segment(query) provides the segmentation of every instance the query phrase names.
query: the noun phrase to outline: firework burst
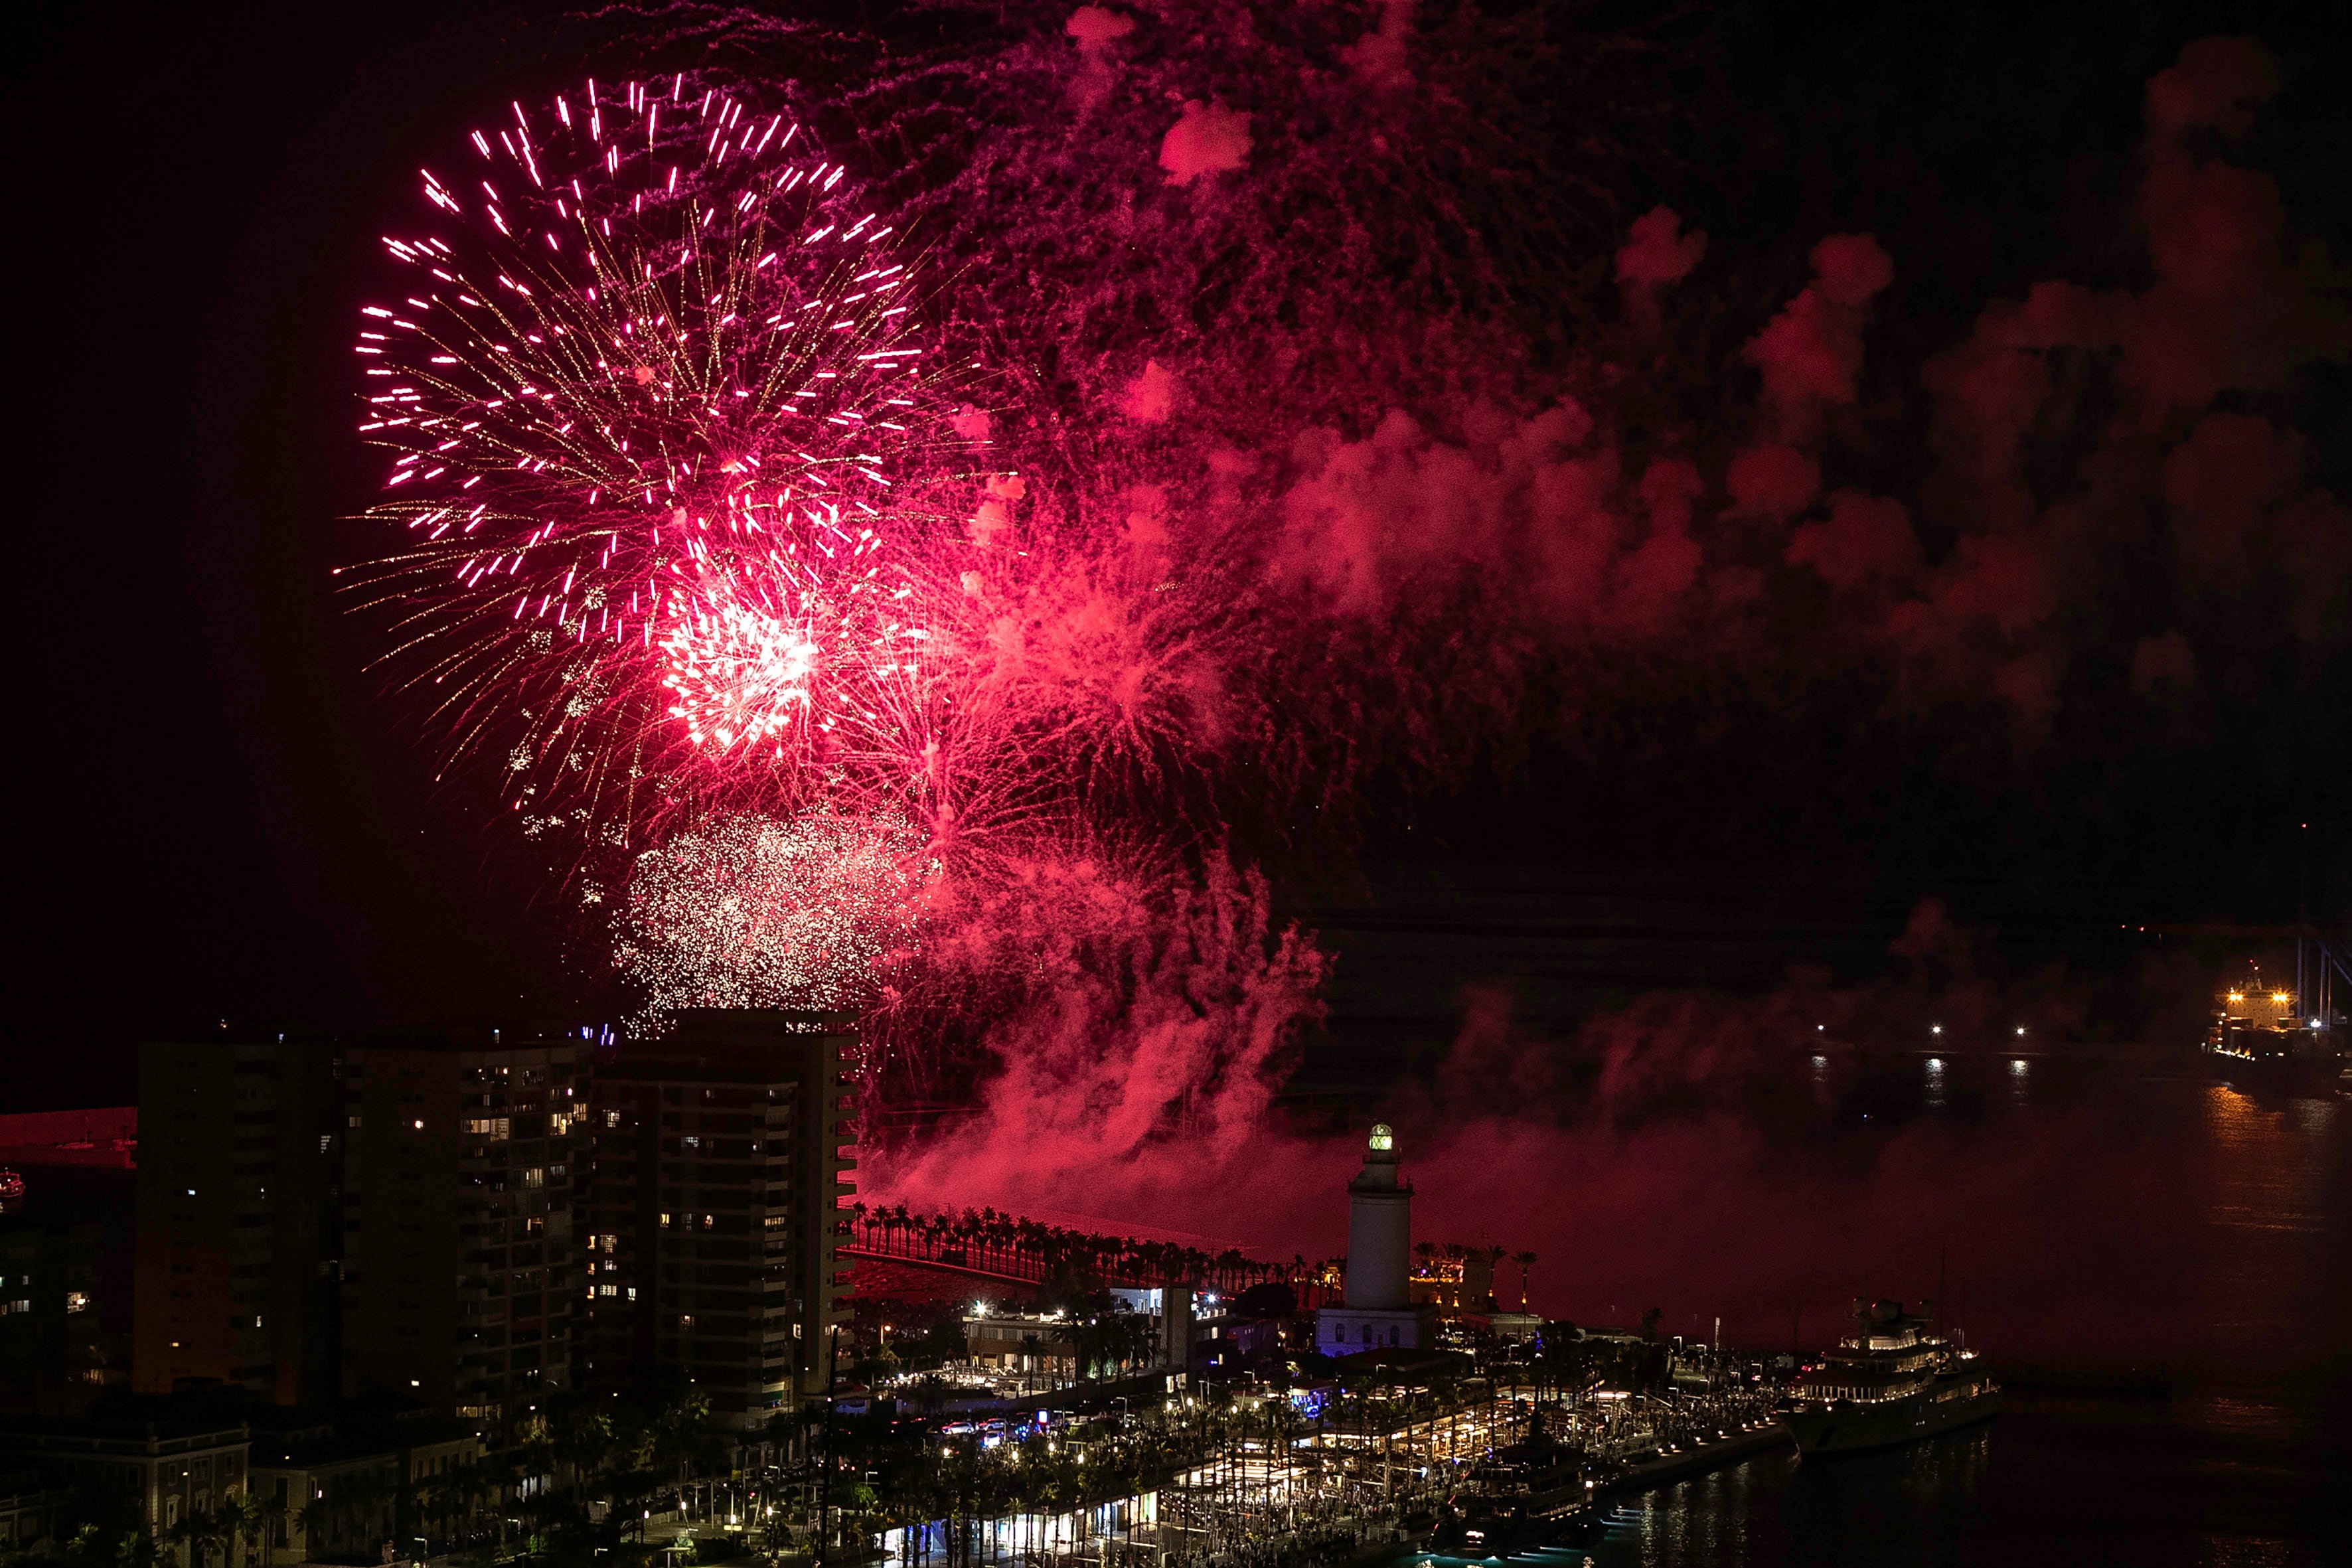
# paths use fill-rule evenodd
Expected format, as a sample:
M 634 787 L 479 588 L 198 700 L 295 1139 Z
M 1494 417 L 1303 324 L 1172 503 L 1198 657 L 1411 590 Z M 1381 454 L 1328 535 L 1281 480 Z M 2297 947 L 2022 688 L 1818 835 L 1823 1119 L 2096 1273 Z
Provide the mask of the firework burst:
M 941 868 L 924 852 L 923 836 L 895 817 L 867 818 L 822 812 L 787 820 L 742 814 L 679 834 L 638 858 L 630 887 L 615 957 L 623 973 L 639 986 L 653 1016 L 686 1006 L 789 1006 L 831 1008 L 862 1005 L 884 974 L 906 959 L 914 942 L 923 900 Z
M 693 801 L 795 810 L 848 781 L 878 796 L 922 779 L 921 732 L 932 580 L 958 569 L 956 530 L 924 500 L 962 458 L 951 382 L 931 368 L 914 318 L 909 266 L 890 252 L 891 227 L 785 110 L 759 109 L 735 89 L 683 76 L 585 89 L 471 139 L 459 173 L 421 172 L 433 224 L 383 242 L 401 274 L 389 302 L 366 306 L 356 348 L 371 384 L 362 433 L 394 455 L 373 519 L 400 529 L 406 546 L 356 578 L 398 615 L 410 679 L 429 683 L 461 750 L 502 750 L 540 820 L 601 821 L 619 844 L 652 816 Z

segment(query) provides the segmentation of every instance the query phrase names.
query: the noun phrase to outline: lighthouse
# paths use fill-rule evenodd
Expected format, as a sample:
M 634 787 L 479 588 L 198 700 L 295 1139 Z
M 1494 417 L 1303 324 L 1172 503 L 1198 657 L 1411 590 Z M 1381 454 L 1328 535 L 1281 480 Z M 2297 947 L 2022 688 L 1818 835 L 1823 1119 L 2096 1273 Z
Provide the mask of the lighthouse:
M 1327 1355 L 1342 1356 L 1385 1349 L 1423 1350 L 1433 1346 L 1435 1328 L 1434 1310 L 1412 1304 L 1409 1292 L 1412 1185 L 1402 1175 L 1392 1128 L 1378 1123 L 1371 1130 L 1360 1171 L 1347 1185 L 1349 1207 L 1344 1306 L 1322 1309 L 1318 1315 L 1318 1349 Z

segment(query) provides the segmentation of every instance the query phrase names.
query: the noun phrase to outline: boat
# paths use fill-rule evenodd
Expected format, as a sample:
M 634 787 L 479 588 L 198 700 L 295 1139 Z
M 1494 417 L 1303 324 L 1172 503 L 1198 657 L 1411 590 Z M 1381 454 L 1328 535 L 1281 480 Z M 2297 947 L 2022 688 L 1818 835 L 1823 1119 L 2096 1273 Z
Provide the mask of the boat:
M 1854 1304 L 1854 1331 L 1801 1374 L 1779 1415 L 1802 1458 L 1824 1458 L 1913 1442 L 1989 1418 L 1999 1411 L 2000 1389 L 1972 1352 L 1935 1331 L 1930 1319 L 1906 1312 L 1900 1301 L 1884 1300 Z
M 2340 1086 L 2345 1069 L 2339 1028 L 2323 986 L 2313 1016 L 2303 1012 L 2303 998 L 2295 989 L 2263 984 L 2258 966 L 2249 965 L 2247 976 L 2220 994 L 2202 1049 L 2214 1077 L 2236 1089 L 2257 1093 L 2324 1094 Z
M 1461 1488 L 1447 1499 L 1431 1539 L 1434 1550 L 1456 1556 L 1502 1558 L 1578 1534 L 1593 1518 L 1599 1474 L 1580 1448 L 1558 1442 L 1543 1429 L 1541 1408 L 1530 1412 L 1530 1430 L 1525 1441 L 1496 1450 L 1490 1459 L 1474 1467 Z

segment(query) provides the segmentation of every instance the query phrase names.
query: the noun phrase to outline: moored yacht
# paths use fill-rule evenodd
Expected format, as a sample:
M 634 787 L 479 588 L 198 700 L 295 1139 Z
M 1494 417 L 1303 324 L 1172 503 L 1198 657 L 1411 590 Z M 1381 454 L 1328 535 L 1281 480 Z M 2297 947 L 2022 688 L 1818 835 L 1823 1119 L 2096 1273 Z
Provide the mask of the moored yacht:
M 1577 1531 L 1592 1515 L 1598 1475 L 1580 1448 L 1554 1440 L 1543 1428 L 1540 1407 L 1530 1413 L 1530 1429 L 1525 1441 L 1498 1450 L 1490 1460 L 1475 1467 L 1465 1484 L 1444 1507 L 1432 1542 L 1439 1551 L 1469 1557 L 1503 1557 L 1538 1547 Z
M 1802 1457 L 1829 1456 L 1915 1441 L 1989 1417 L 1999 1410 L 1999 1388 L 1982 1370 L 1975 1355 L 1934 1331 L 1928 1319 L 1906 1313 L 1898 1301 L 1855 1302 L 1855 1331 L 1801 1375 L 1780 1415 Z

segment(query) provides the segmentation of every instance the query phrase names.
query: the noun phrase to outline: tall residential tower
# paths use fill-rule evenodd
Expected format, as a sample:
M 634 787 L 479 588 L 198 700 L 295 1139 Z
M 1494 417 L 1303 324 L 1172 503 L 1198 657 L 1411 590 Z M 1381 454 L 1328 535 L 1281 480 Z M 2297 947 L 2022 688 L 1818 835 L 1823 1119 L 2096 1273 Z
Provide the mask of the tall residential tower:
M 585 1144 L 585 1110 L 592 1047 L 584 1037 L 515 1039 L 513 1031 L 487 1030 L 477 1036 L 436 1036 L 360 1047 L 350 1053 L 345 1112 L 342 1391 L 415 1396 L 439 1413 L 476 1420 L 496 1439 L 571 1383 L 573 1320 L 583 1290 L 583 1241 L 574 1225 L 573 1187 Z
M 704 1395 L 714 1418 L 742 1430 L 757 1429 L 774 1409 L 793 1407 L 827 1386 L 832 1333 L 845 1321 L 845 1278 L 835 1256 L 853 1161 L 845 1057 L 856 1045 L 845 1016 L 773 1011 L 682 1012 L 671 1036 L 626 1047 L 618 1060 L 597 1069 L 594 1095 L 589 1304 L 593 1314 L 583 1376 L 590 1386 L 657 1400 L 689 1384 Z
M 336 1244 L 341 1056 L 334 1046 L 279 1037 L 274 1040 L 152 1043 L 141 1047 L 131 1378 L 137 1390 L 168 1394 L 184 1378 L 239 1384 L 281 1405 L 315 1403 L 333 1394 L 337 1355 Z

